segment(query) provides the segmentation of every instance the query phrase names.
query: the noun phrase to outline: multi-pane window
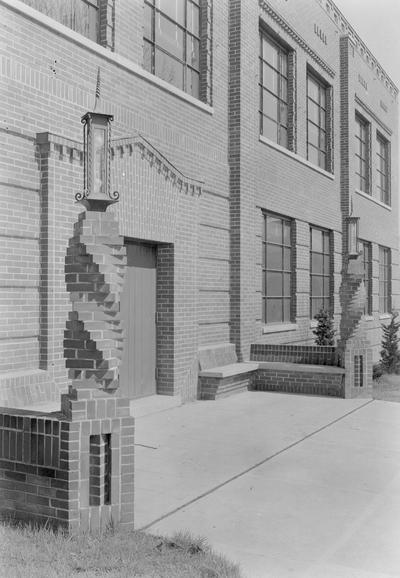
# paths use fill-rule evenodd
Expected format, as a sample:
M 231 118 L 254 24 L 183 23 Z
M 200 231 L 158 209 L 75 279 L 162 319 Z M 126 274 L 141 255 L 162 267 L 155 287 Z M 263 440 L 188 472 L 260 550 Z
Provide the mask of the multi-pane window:
M 389 248 L 380 246 L 379 249 L 379 313 L 389 313 L 391 310 L 391 298 L 390 294 L 391 290 L 391 253 Z
M 372 248 L 371 243 L 367 242 L 362 242 L 362 246 L 363 254 L 362 252 L 363 266 L 363 276 L 366 294 L 366 301 L 364 309 L 364 315 L 372 315 Z
M 288 51 L 263 32 L 260 37 L 261 41 L 260 52 L 260 130 L 261 134 L 284 147 L 288 148 Z
M 366 193 L 370 193 L 369 180 L 369 123 L 356 113 L 355 122 L 355 164 L 356 184 L 356 188 Z
M 388 205 L 390 204 L 389 170 L 389 143 L 385 138 L 378 133 L 377 136 L 377 187 L 379 199 L 384 203 Z
M 327 151 L 328 129 L 328 112 L 327 108 L 328 100 L 328 91 L 327 86 L 314 76 L 308 73 L 307 80 L 307 158 L 309 161 L 323 169 L 328 170 L 328 156 Z
M 198 98 L 200 94 L 200 0 L 146 0 L 144 4 L 144 68 L 164 80 Z
M 329 231 L 311 227 L 310 230 L 310 315 L 312 319 L 321 309 L 330 311 L 331 307 L 331 239 Z
M 275 323 L 290 322 L 291 318 L 292 270 L 292 253 L 291 220 L 270 214 L 264 214 L 264 221 L 262 245 L 262 318 L 264 323 Z

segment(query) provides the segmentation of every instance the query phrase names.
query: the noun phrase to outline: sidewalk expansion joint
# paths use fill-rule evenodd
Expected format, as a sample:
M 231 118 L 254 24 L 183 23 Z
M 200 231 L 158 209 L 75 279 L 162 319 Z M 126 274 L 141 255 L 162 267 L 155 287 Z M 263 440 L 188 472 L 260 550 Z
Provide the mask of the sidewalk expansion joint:
M 298 440 L 281 449 L 253 465 L 203 493 L 187 502 L 143 526 L 136 529 L 140 530 L 146 530 L 163 520 L 171 516 L 206 497 L 241 477 L 254 470 L 276 457 L 298 445 L 342 420 L 354 413 L 362 409 L 374 401 L 372 398 L 359 407 L 355 408 L 348 412 L 304 436 Z

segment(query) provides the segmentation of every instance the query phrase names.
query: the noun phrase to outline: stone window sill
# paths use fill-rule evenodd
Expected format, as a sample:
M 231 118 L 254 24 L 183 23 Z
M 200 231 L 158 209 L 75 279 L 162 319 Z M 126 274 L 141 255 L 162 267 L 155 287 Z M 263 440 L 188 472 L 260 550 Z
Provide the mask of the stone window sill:
M 358 189 L 354 191 L 359 195 L 380 206 L 385 209 L 389 211 L 392 211 L 392 207 L 375 198 L 372 195 Z
M 262 330 L 263 335 L 264 334 L 277 333 L 290 331 L 294 331 L 298 329 L 298 325 L 294 323 L 282 323 L 284 324 L 269 325 L 265 325 Z
M 297 154 L 285 148 L 261 135 L 260 134 L 259 140 L 266 145 L 276 150 L 281 152 L 287 156 L 308 167 L 331 180 L 336 180 L 333 174 L 320 168 L 309 161 L 303 158 Z

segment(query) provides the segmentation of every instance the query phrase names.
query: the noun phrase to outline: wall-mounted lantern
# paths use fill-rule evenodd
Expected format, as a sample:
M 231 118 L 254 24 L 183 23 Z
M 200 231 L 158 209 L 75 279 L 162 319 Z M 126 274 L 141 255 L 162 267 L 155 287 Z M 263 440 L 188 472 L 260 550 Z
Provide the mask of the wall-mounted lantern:
M 84 125 L 83 129 L 84 143 L 84 192 L 75 194 L 76 200 L 84 205 L 87 210 L 105 211 L 109 205 L 118 201 L 119 195 L 118 191 L 110 192 L 110 169 L 111 127 L 112 115 L 94 112 L 88 112 L 82 117 L 81 121 Z
M 349 258 L 356 258 L 360 255 L 358 235 L 359 235 L 359 223 L 360 217 L 350 216 L 347 219 L 348 244 L 348 252 Z

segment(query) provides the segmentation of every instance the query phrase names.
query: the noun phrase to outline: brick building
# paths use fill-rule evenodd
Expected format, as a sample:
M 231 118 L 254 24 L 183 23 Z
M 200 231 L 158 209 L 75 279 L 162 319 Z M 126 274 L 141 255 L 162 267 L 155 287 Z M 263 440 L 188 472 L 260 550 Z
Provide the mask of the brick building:
M 41 0 L 0 0 L 2 34 L 0 91 L 4 111 L 1 119 L 0 234 L 0 405 L 21 406 L 57 398 L 69 383 L 62 350 L 69 305 L 64 273 L 65 253 L 81 206 L 74 203 L 74 195 L 83 188 L 81 116 L 93 108 L 98 67 L 101 71 L 101 99 L 104 110 L 113 115 L 112 181 L 121 198 L 115 209 L 127 248 L 128 262 L 122 309 L 126 332 L 126 347 L 121 374 L 121 391 L 130 398 L 159 393 L 194 399 L 197 395 L 199 349 L 233 342 L 239 360 L 248 360 L 251 343 L 313 344 L 313 315 L 321 306 L 331 310 L 340 332 L 346 269 L 349 255 L 348 216 L 359 217 L 359 235 L 363 251 L 355 261 L 363 268 L 366 299 L 363 327 L 377 358 L 381 323 L 398 303 L 398 196 L 397 161 L 398 90 L 331 0 L 183 0 L 175 2 L 156 0 L 76 0 L 69 3 Z

